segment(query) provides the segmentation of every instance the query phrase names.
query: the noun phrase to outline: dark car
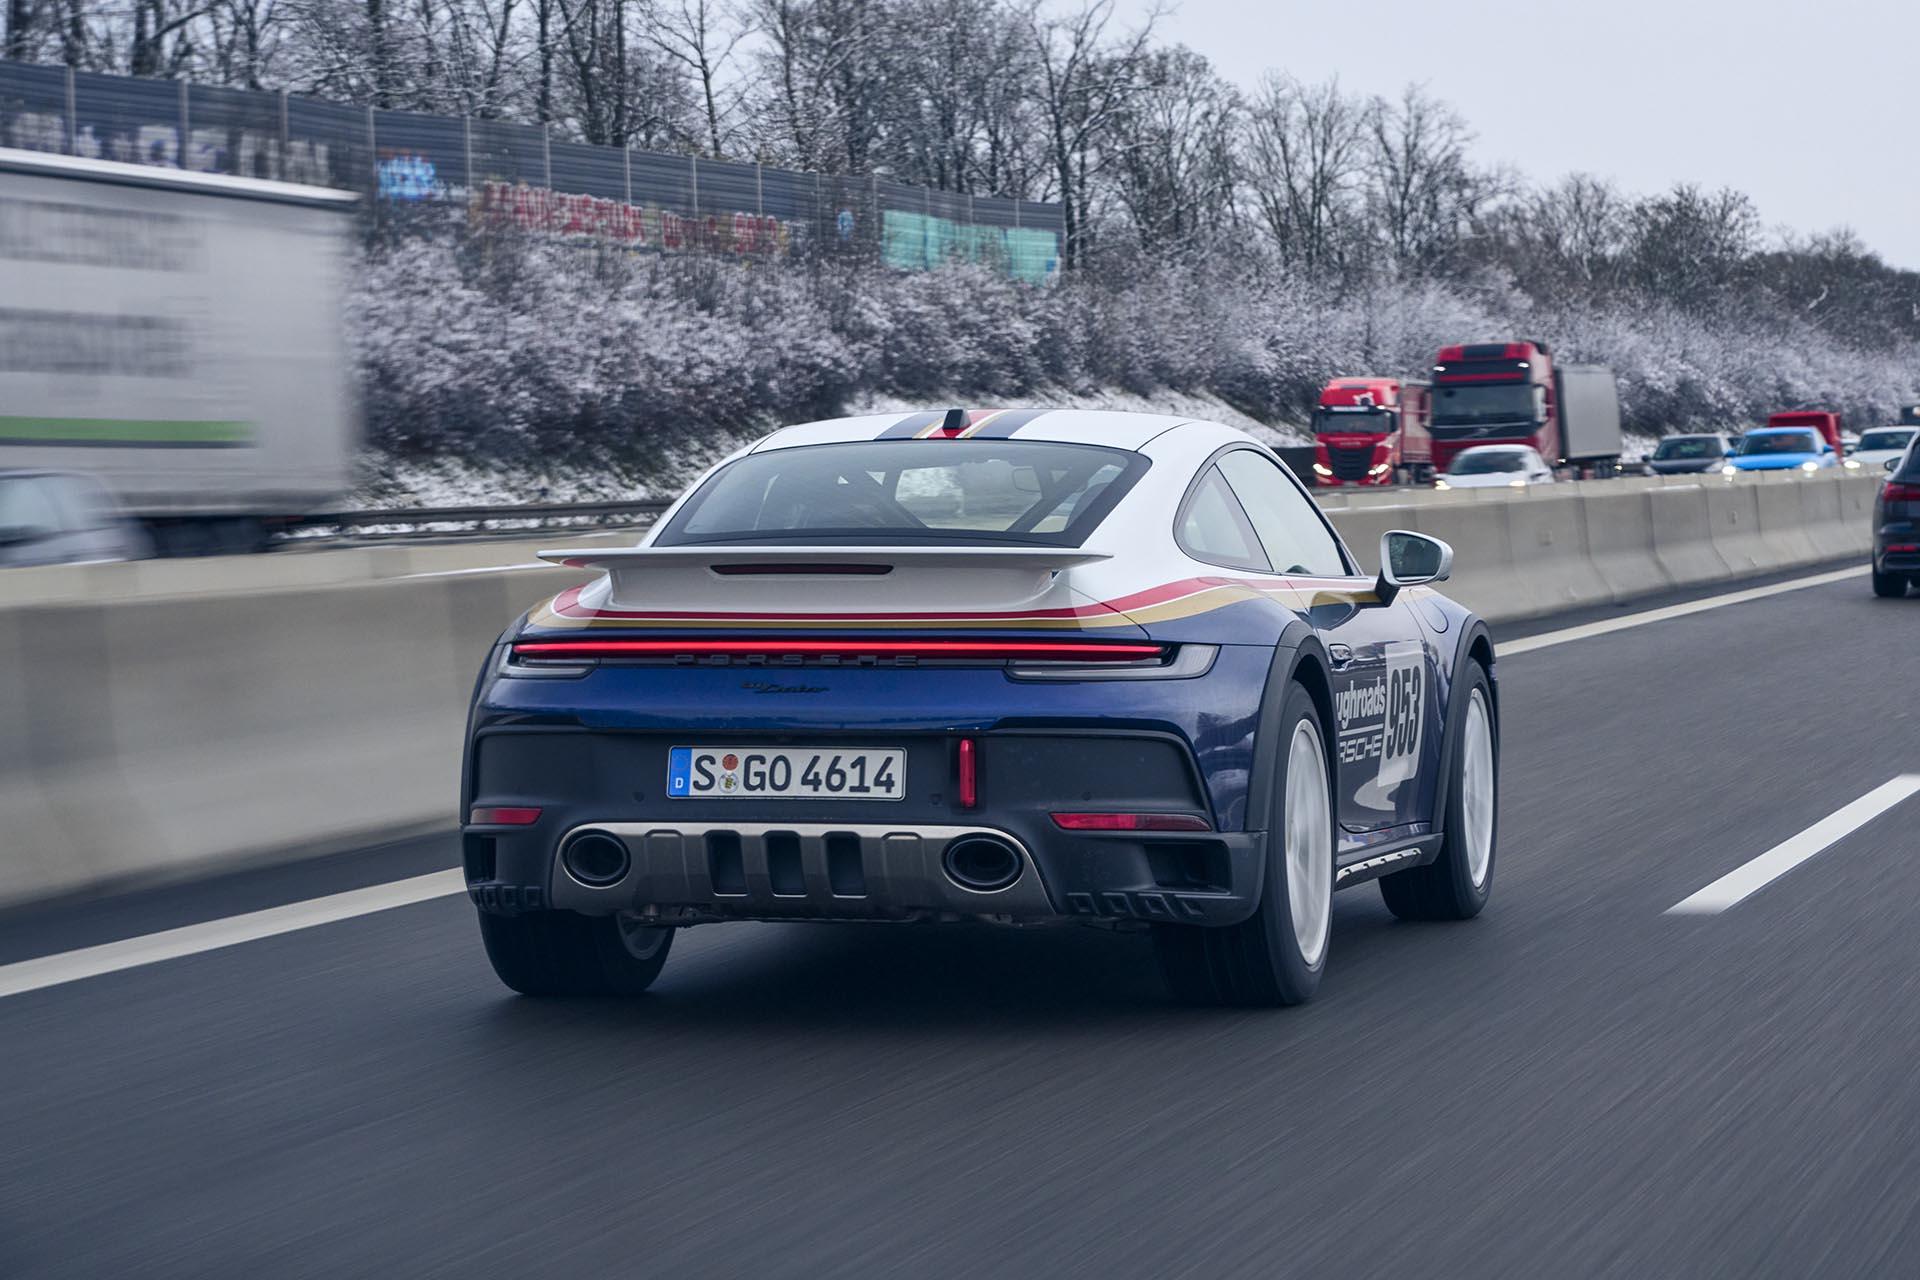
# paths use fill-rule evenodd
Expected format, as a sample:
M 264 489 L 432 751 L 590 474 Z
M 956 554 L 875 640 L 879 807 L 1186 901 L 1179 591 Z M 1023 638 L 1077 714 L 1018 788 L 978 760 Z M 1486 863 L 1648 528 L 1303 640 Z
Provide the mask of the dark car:
M 1920 579 L 1920 440 L 1914 441 L 1901 458 L 1885 464 L 1889 474 L 1876 500 L 1874 515 L 1875 534 L 1872 561 L 1872 578 L 1875 595 L 1886 597 L 1904 597 L 1908 587 Z
M 0 567 L 22 567 L 144 558 L 152 552 L 150 542 L 142 528 L 125 514 L 109 492 L 93 477 L 69 471 L 0 469 Z
M 1644 463 L 1649 474 L 1661 475 L 1720 472 L 1733 448 L 1727 439 L 1716 433 L 1674 435 L 1664 438 Z
M 1449 574 L 1451 549 L 1416 532 L 1385 533 L 1379 574 L 1365 571 L 1294 476 L 1259 442 L 1221 425 L 1117 412 L 949 411 L 812 423 L 778 432 L 724 464 L 663 515 L 641 546 L 540 553 L 598 574 L 513 624 L 491 653 L 475 692 L 463 789 L 466 876 L 490 961 L 507 986 L 539 995 L 636 993 L 654 979 L 676 929 L 736 920 L 985 921 L 1119 926 L 1151 934 L 1173 990 L 1196 1003 L 1285 1004 L 1307 999 L 1325 967 L 1333 891 L 1377 880 L 1389 909 L 1406 919 L 1465 919 L 1486 903 L 1494 868 L 1497 733 L 1493 646 L 1484 622 L 1431 587 Z

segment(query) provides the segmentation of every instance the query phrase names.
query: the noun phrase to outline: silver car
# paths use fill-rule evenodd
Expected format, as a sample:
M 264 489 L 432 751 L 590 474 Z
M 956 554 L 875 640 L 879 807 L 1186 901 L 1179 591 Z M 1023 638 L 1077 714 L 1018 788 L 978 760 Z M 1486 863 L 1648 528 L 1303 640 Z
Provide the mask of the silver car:
M 71 471 L 0 470 L 0 567 L 20 567 L 135 559 L 151 555 L 151 542 L 140 524 L 128 516 L 105 488 L 94 478 Z

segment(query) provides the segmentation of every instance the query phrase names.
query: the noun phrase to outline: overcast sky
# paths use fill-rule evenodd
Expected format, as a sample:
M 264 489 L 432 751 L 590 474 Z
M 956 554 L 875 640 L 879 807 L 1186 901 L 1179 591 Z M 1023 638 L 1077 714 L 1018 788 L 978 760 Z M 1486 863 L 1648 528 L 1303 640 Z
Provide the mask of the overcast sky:
M 1551 180 L 1574 170 L 1609 176 L 1633 192 L 1655 191 L 1681 181 L 1738 188 L 1753 197 L 1767 226 L 1806 232 L 1847 225 L 1891 263 L 1920 270 L 1920 0 L 1589 0 L 1577 5 L 1561 0 L 1183 0 L 1158 30 L 1208 56 L 1227 79 L 1248 87 L 1270 66 L 1312 81 L 1337 73 L 1343 86 L 1367 93 L 1395 94 L 1407 81 L 1419 81 L 1460 110 L 1474 130 L 1479 161 L 1512 163 L 1532 179 Z M 1148 0 L 1118 0 L 1121 15 L 1146 13 Z

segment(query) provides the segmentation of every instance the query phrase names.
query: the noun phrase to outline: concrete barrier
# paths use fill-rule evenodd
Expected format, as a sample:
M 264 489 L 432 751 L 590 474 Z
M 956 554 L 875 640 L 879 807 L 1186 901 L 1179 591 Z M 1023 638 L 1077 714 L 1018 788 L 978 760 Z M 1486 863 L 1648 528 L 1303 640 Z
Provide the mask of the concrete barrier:
M 9 571 L 0 575 L 0 902 L 206 872 L 210 868 L 360 843 L 407 830 L 451 825 L 466 697 L 489 640 L 526 605 L 569 584 L 565 570 L 523 567 L 548 539 L 426 547 L 384 546 L 230 559 Z M 1394 527 L 1422 530 L 1454 544 L 1457 570 L 1447 590 L 1497 623 L 1866 551 L 1876 476 L 1839 474 L 1704 482 L 1581 482 L 1527 495 L 1395 492 L 1329 510 L 1367 572 L 1376 568 L 1379 534 Z
M 1613 602 L 1622 602 L 1675 587 L 1676 582 L 1656 555 L 1650 493 L 1646 488 L 1597 483 L 1584 486 L 1580 508 L 1585 520 L 1589 566 Z
M 1716 493 L 1710 493 L 1701 485 L 1659 486 L 1648 491 L 1655 557 L 1661 568 L 1676 585 L 1684 586 L 1734 576 L 1734 570 L 1720 553 L 1713 535 L 1712 508 Z
M 1505 504 L 1516 576 L 1534 613 L 1548 613 L 1612 601 L 1614 597 L 1605 580 L 1593 569 L 1587 530 L 1586 508 L 1589 499 L 1573 485 L 1552 485 Z

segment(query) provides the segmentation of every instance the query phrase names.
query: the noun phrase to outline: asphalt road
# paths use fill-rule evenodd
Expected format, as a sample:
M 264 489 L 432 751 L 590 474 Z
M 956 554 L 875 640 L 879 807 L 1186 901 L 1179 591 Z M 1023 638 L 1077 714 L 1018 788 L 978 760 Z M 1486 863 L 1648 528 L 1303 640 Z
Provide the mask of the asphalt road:
M 1504 658 L 1501 836 L 1493 905 L 1465 926 L 1395 923 L 1370 887 L 1338 897 L 1329 977 L 1310 1007 L 1263 1013 L 1190 1011 L 1167 1002 L 1143 939 L 1084 931 L 734 925 L 684 934 L 655 992 L 632 1003 L 545 1004 L 511 996 L 490 977 L 465 900 L 450 897 L 0 1000 L 0 1276 L 1081 1276 L 1897 1276 L 1920 1263 L 1920 796 L 1897 806 L 1722 915 L 1674 916 L 1666 908 L 1920 761 L 1920 600 L 1874 601 L 1862 577 Z M 7 960 L 451 864 L 451 840 L 376 851 L 314 867 L 0 919 Z

